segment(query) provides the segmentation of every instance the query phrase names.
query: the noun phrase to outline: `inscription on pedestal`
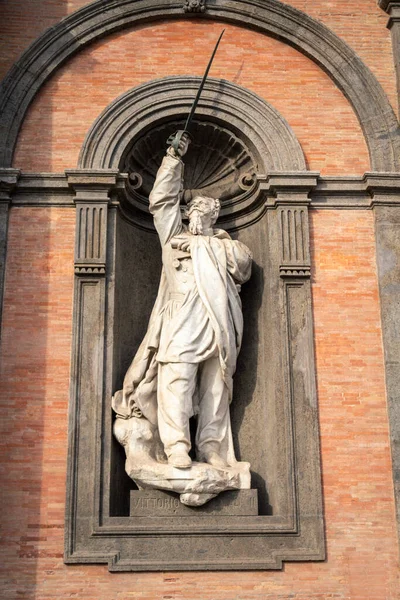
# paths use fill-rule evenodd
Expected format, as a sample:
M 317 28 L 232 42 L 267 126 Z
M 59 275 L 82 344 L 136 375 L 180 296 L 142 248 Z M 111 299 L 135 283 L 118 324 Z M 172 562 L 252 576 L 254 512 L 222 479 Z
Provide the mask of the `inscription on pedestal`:
M 141 517 L 186 516 L 208 516 L 212 515 L 229 516 L 258 516 L 258 503 L 257 490 L 252 489 L 250 490 L 227 491 L 222 493 L 201 507 L 190 507 L 181 503 L 178 495 L 157 490 L 131 491 L 130 500 L 130 516 Z

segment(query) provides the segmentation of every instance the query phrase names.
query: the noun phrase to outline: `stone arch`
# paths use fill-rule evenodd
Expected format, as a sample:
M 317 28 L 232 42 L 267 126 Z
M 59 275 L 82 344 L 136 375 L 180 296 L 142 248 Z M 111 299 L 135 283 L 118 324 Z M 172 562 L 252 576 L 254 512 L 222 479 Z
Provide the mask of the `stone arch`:
M 191 106 L 201 79 L 197 77 L 175 76 L 154 80 L 136 87 L 123 94 L 111 103 L 96 120 L 88 132 L 79 156 L 78 167 L 84 169 L 118 169 L 127 143 L 144 130 L 163 120 L 186 116 Z M 195 114 L 202 117 L 220 121 L 241 134 L 258 155 L 260 173 L 274 171 L 306 171 L 305 159 L 301 147 L 288 123 L 271 105 L 252 92 L 236 84 L 223 80 L 208 78 Z
M 255 29 L 286 42 L 316 62 L 333 80 L 350 102 L 360 122 L 369 150 L 372 169 L 378 171 L 398 171 L 400 167 L 400 139 L 398 122 L 391 106 L 379 83 L 369 69 L 349 46 L 325 26 L 298 10 L 276 0 L 214 0 L 204 13 L 195 13 L 196 17 L 219 20 Z M 7 167 L 11 165 L 18 133 L 28 107 L 39 89 L 61 64 L 87 44 L 121 29 L 161 19 L 192 18 L 191 13 L 184 13 L 182 0 L 111 0 L 106 3 L 102 0 L 98 0 L 77 11 L 47 31 L 33 43 L 9 72 L 2 85 L 0 100 L 0 166 Z
M 195 143 L 199 145 L 193 165 L 186 159 L 185 178 L 189 186 L 187 193 L 202 191 L 208 195 L 220 198 L 222 204 L 221 217 L 231 220 L 239 215 L 247 221 L 255 218 L 254 211 L 260 212 L 261 197 L 258 183 L 259 177 L 272 172 L 301 172 L 306 170 L 306 163 L 301 146 L 286 120 L 268 103 L 252 92 L 236 84 L 220 79 L 209 78 L 205 84 L 192 128 L 196 128 Z M 131 186 L 129 178 L 125 190 L 127 200 L 126 209 L 134 209 L 132 219 L 145 227 L 146 220 L 142 220 L 148 213 L 148 195 L 153 184 L 157 168 L 151 168 L 160 163 L 168 135 L 183 125 L 201 81 L 199 77 L 175 76 L 154 80 L 138 86 L 116 98 L 99 116 L 90 129 L 83 144 L 78 161 L 78 169 L 113 169 L 134 174 L 140 185 Z M 140 165 L 135 169 L 127 158 L 132 154 L 141 155 Z M 211 152 L 215 157 L 218 151 L 220 170 L 216 170 L 216 165 L 208 159 Z M 191 177 L 194 171 L 202 177 Z M 201 136 L 204 129 L 208 129 L 206 135 Z

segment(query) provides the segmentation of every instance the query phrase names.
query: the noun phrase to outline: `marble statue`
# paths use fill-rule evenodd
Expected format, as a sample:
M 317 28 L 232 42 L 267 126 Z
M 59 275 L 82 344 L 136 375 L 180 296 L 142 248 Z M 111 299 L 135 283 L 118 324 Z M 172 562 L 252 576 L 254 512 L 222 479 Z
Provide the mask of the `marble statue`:
M 197 196 L 190 201 L 184 212 L 188 225 L 183 222 L 180 205 L 183 188 L 183 158 L 190 140 L 185 134 L 176 150 L 171 146 L 163 160 L 149 198 L 150 208 L 161 244 L 163 269 L 157 298 L 150 319 L 147 332 L 125 376 L 123 388 L 113 396 L 113 408 L 117 416 L 113 432 L 125 448 L 127 458 L 126 469 L 141 489 L 153 488 L 177 491 L 185 504 L 201 505 L 225 489 L 250 488 L 249 464 L 236 461 L 233 447 L 229 408 L 232 397 L 232 382 L 242 338 L 243 320 L 239 293 L 241 285 L 250 278 L 252 258 L 250 250 L 241 242 L 232 240 L 226 231 L 214 228 L 221 206 L 217 199 Z M 191 448 L 189 419 L 196 415 L 195 462 L 189 455 Z

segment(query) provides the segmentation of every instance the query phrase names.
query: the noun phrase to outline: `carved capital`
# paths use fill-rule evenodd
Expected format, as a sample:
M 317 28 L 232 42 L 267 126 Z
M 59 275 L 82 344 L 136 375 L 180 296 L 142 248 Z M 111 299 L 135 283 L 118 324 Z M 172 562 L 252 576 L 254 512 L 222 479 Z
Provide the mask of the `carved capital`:
M 276 208 L 282 204 L 297 205 L 301 204 L 307 206 L 311 201 L 309 194 L 317 185 L 319 173 L 315 172 L 283 173 L 271 173 L 266 176 L 259 176 L 260 188 L 268 192 L 267 208 Z
M 117 184 L 118 170 L 110 169 L 99 170 L 85 169 L 69 170 L 65 171 L 67 177 L 68 185 L 76 192 L 75 202 L 83 201 L 86 202 L 109 202 L 109 193 Z
M 261 188 L 268 192 L 267 209 L 277 210 L 278 230 L 279 228 L 278 242 L 280 249 L 279 273 L 281 278 L 291 278 L 300 279 L 309 278 L 311 269 L 310 260 L 308 207 L 311 201 L 309 194 L 317 185 L 319 173 L 315 172 L 305 172 L 303 173 L 271 173 L 265 177 L 259 177 Z
M 74 273 L 79 276 L 104 277 L 106 272 L 107 217 L 107 213 L 111 190 L 117 186 L 118 170 L 77 170 L 73 171 L 66 171 L 68 185 L 74 189 L 77 214 Z

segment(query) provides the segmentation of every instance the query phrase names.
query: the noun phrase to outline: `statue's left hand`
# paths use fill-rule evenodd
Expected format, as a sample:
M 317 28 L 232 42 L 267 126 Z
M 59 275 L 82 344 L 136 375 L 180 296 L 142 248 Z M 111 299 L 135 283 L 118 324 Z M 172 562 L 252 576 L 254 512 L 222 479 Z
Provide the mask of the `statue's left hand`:
M 190 253 L 190 239 L 186 238 L 181 238 L 177 236 L 171 239 L 171 244 L 172 248 L 177 249 L 184 252 Z

